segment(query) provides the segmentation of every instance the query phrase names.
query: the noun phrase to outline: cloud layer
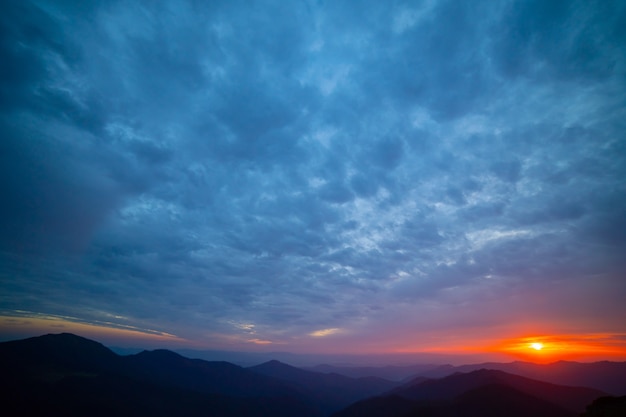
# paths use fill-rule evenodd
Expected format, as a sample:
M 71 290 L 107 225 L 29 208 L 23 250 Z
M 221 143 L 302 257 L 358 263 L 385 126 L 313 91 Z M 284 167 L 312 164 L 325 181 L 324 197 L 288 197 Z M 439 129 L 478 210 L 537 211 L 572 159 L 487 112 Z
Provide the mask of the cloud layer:
M 620 1 L 398 2 L 183 2 L 95 2 L 35 1 L 3 3 L 0 15 L 0 191 L 0 310 L 22 310 L 153 329 L 211 346 L 244 347 L 270 343 L 288 349 L 349 350 L 351 346 L 373 351 L 446 344 L 451 334 L 496 337 L 519 330 L 567 333 L 625 331 L 626 263 L 626 9 Z

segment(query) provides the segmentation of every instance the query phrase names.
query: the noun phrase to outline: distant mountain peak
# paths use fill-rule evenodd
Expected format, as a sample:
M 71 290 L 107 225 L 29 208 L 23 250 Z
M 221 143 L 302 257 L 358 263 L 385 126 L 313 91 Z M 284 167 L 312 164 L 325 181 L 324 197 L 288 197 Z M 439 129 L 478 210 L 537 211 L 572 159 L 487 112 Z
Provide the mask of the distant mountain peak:
M 276 360 L 271 360 L 249 368 L 247 368 L 255 372 L 256 372 L 275 377 L 290 379 L 297 377 L 302 377 L 303 375 L 307 375 L 316 374 L 312 372 L 304 370 Z
M 33 372 L 39 374 L 44 370 L 49 373 L 53 371 L 60 375 L 64 375 L 66 370 L 72 370 L 80 372 L 93 372 L 98 373 L 110 369 L 119 356 L 100 343 L 71 333 L 61 333 L 59 334 L 49 334 L 25 339 L 6 342 L 0 344 L 0 356 L 6 361 L 2 365 L 6 369 L 11 368 L 17 372 L 26 364 L 30 364 L 28 369 Z
M 25 339 L 8 342 L 5 343 L 21 346 L 24 349 L 38 349 L 44 347 L 59 352 L 70 352 L 74 351 L 89 352 L 92 354 L 97 354 L 109 356 L 117 356 L 112 351 L 99 342 L 76 335 L 72 333 L 61 333 L 55 334 L 51 333 L 45 335 L 33 337 Z
M 177 353 L 170 350 L 164 349 L 157 349 L 153 350 L 144 350 L 134 356 L 141 357 L 146 357 L 166 359 L 175 359 L 179 360 L 184 359 L 188 359 L 183 356 Z
M 70 341 L 79 341 L 97 344 L 101 344 L 95 341 L 72 333 L 66 332 L 61 333 L 49 333 L 44 335 L 38 336 L 24 340 L 32 340 L 36 339 L 41 340 L 50 340 L 63 341 L 61 340 Z
M 417 384 L 411 384 L 395 389 L 392 393 L 414 400 L 438 399 L 449 400 L 467 391 L 496 384 L 502 384 L 526 394 L 542 399 L 551 401 L 558 405 L 571 411 L 582 411 L 585 405 L 604 393 L 594 389 L 582 387 L 573 387 L 554 384 L 517 375 L 499 370 L 483 368 L 466 373 L 458 372 L 443 378 L 430 380 Z
M 270 367 L 268 366 L 275 367 L 295 368 L 293 366 L 280 361 L 275 359 L 274 359 L 267 361 L 256 366 L 261 367 L 261 366 L 266 367 Z
M 174 352 L 160 349 L 122 357 L 117 355 L 99 343 L 68 333 L 64 333 L 0 343 L 0 384 L 4 416 L 80 415 L 91 412 L 83 410 L 106 410 L 97 415 L 133 416 L 138 415 L 165 416 L 176 415 L 193 417 L 207 415 L 234 416 L 247 415 L 259 417 L 263 415 L 320 417 L 316 409 L 310 410 L 309 397 L 294 390 L 288 384 L 244 369 L 228 362 L 211 362 L 186 358 Z

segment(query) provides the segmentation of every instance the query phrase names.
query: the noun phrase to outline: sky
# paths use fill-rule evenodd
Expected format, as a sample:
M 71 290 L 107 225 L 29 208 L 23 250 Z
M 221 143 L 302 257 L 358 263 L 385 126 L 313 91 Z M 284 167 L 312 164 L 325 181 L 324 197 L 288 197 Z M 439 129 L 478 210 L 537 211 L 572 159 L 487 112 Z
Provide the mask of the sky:
M 119 345 L 305 353 L 503 353 L 518 357 L 551 353 L 550 358 L 626 359 L 626 4 L 622 1 L 298 1 L 12 1 L 0 4 L 0 338 L 70 331 Z

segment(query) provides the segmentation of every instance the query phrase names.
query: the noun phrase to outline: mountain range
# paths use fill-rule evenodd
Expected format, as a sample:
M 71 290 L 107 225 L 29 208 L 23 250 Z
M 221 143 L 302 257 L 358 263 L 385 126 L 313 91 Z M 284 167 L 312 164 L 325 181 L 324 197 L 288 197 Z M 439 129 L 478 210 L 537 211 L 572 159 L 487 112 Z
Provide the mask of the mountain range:
M 591 388 L 562 386 L 535 380 L 495 370 L 483 369 L 466 373 L 458 373 L 439 379 L 424 380 L 420 377 L 391 391 L 388 395 L 360 401 L 334 415 L 336 417 L 413 416 L 505 416 L 513 417 L 517 416 L 554 417 L 578 416 L 592 401 L 607 394 Z
M 227 362 L 215 362 L 187 358 L 167 350 L 144 351 L 134 355 L 120 356 L 99 343 L 70 333 L 48 335 L 16 341 L 0 343 L 0 390 L 7 415 L 148 415 L 159 416 L 164 415 L 259 416 L 325 416 L 358 400 L 387 391 L 398 384 L 379 378 L 353 378 L 307 371 L 274 361 L 247 369 Z
M 579 415 L 587 408 L 588 413 L 602 407 L 621 409 L 619 400 L 603 399 L 605 392 L 592 388 L 557 385 L 493 369 L 482 369 L 435 378 L 431 376 L 417 376 L 403 383 L 374 376 L 353 377 L 298 368 L 274 360 L 246 368 L 226 362 L 190 359 L 168 350 L 145 351 L 130 355 L 118 355 L 99 343 L 69 333 L 46 335 L 22 340 L 0 343 L 0 396 L 4 416 L 141 416 L 284 416 L 321 417 L 333 415 L 338 417 L 363 416 L 407 417 L 414 415 L 439 416 L 507 415 L 513 417 L 520 415 L 563 417 Z M 442 371 L 441 367 L 428 366 L 417 370 L 425 372 Z M 610 371 L 623 365 L 601 364 Z
M 502 363 L 490 362 L 457 366 L 449 365 L 417 365 L 373 367 L 321 365 L 305 368 L 316 372 L 335 373 L 352 377 L 368 375 L 375 376 L 397 381 L 408 382 L 417 377 L 428 378 L 442 378 L 457 373 L 466 373 L 482 369 L 500 370 L 505 372 L 560 385 L 585 386 L 597 389 L 617 396 L 626 394 L 626 362 L 615 362 L 605 361 L 589 363 L 583 363 L 567 361 L 561 361 L 545 364 L 517 361 L 508 363 Z
M 321 373 L 304 370 L 273 360 L 247 369 L 288 383 L 295 389 L 304 394 L 308 394 L 320 407 L 326 413 L 335 411 L 361 399 L 379 394 L 388 391 L 399 384 L 381 378 L 373 377 L 352 378 L 332 373 Z

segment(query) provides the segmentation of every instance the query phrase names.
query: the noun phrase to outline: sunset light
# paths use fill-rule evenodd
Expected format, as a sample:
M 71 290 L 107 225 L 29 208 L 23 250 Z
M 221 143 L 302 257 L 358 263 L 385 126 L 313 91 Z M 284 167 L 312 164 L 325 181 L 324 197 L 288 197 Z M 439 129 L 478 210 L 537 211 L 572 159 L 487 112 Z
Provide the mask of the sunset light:
M 494 351 L 499 351 L 519 360 L 541 363 L 548 363 L 563 360 L 576 361 L 611 360 L 624 360 L 626 356 L 626 345 L 623 340 L 624 336 L 620 334 L 595 333 L 593 334 L 570 334 L 538 335 L 505 340 L 493 348 Z

